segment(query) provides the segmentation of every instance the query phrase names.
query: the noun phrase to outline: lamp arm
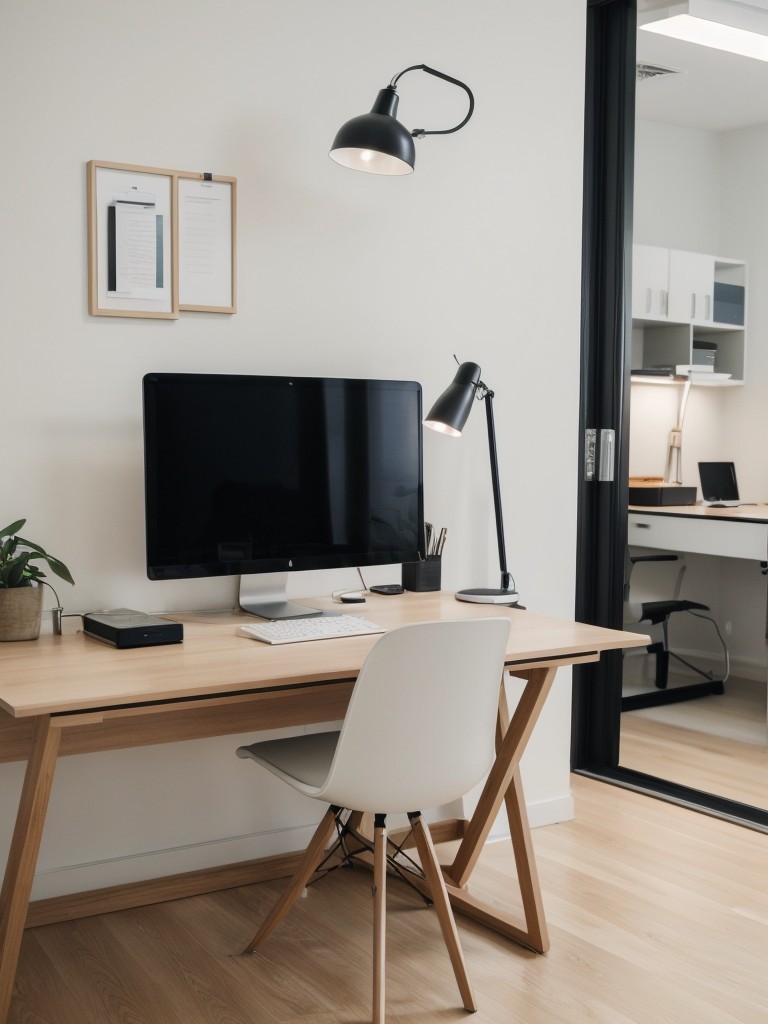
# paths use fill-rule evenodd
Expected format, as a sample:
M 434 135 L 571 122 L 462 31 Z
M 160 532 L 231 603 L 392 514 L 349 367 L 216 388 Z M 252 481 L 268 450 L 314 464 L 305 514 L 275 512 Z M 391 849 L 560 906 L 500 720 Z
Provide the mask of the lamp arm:
M 400 72 L 392 79 L 389 88 L 395 89 L 398 81 L 403 75 L 412 70 L 420 70 L 456 85 L 467 93 L 469 100 L 469 109 L 467 115 L 459 124 L 452 128 L 441 130 L 431 130 L 417 129 L 410 132 L 413 137 L 422 138 L 427 135 L 440 134 L 448 134 L 458 131 L 467 123 L 473 114 L 474 106 L 474 97 L 472 92 L 466 84 L 446 74 L 421 64 L 409 67 Z
M 507 568 L 504 535 L 500 487 L 492 400 L 495 394 L 480 381 L 477 388 L 484 388 L 486 392 L 481 396 L 485 401 L 492 483 L 500 568 L 501 572 L 501 587 L 504 591 L 510 588 L 510 575 Z

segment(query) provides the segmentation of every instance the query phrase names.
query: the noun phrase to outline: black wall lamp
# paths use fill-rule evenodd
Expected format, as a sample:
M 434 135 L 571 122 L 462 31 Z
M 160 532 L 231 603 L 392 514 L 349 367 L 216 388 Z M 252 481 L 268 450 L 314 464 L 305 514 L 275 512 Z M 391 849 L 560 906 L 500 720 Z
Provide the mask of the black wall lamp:
M 423 138 L 428 135 L 453 133 L 462 128 L 472 116 L 475 100 L 471 91 L 463 82 L 422 64 L 409 67 L 397 74 L 386 88 L 380 90 L 370 113 L 353 118 L 344 124 L 337 134 L 329 155 L 336 162 L 351 169 L 387 175 L 402 175 L 413 172 L 415 160 L 414 138 Z M 461 87 L 469 96 L 469 110 L 464 119 L 453 128 L 438 130 L 417 129 L 409 132 L 396 118 L 399 99 L 396 89 L 397 83 L 404 74 L 414 70 L 420 70 Z
M 482 588 L 466 589 L 456 592 L 456 598 L 467 602 L 508 605 L 516 605 L 519 600 L 512 577 L 507 569 L 504 536 L 496 443 L 492 401 L 495 394 L 480 379 L 481 368 L 476 364 L 466 361 L 460 365 L 453 381 L 435 402 L 424 421 L 424 425 L 438 432 L 455 437 L 460 436 L 475 399 L 485 401 L 492 483 L 501 580 L 501 587 L 494 589 Z

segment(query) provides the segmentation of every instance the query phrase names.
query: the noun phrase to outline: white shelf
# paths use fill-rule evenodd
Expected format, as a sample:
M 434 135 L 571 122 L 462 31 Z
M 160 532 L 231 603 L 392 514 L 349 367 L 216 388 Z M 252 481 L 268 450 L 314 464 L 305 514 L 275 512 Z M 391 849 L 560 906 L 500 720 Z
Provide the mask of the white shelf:
M 685 383 L 689 378 L 683 375 L 664 376 L 631 374 L 631 384 L 677 386 Z M 693 387 L 738 387 L 744 384 L 744 380 L 724 379 L 710 381 L 696 377 L 690 381 Z
M 715 381 L 693 380 L 694 386 L 729 387 L 743 385 L 746 369 L 746 325 L 718 322 L 711 320 L 714 309 L 714 291 L 716 284 L 738 285 L 747 291 L 747 267 L 744 261 L 637 244 L 633 249 L 633 345 L 632 364 L 634 368 L 688 365 L 693 363 L 694 342 L 707 339 L 716 345 L 715 371 L 730 374 L 730 379 Z M 659 383 L 659 378 L 649 376 L 643 383 Z

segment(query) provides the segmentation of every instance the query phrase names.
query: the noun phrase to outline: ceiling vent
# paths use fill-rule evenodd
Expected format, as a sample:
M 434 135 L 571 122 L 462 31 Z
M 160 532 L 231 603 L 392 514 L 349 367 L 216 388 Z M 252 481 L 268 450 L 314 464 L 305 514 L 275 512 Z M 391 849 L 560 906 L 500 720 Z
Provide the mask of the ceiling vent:
M 682 74 L 679 70 L 663 66 L 645 63 L 637 63 L 636 67 L 637 81 L 645 81 L 651 79 L 673 75 Z

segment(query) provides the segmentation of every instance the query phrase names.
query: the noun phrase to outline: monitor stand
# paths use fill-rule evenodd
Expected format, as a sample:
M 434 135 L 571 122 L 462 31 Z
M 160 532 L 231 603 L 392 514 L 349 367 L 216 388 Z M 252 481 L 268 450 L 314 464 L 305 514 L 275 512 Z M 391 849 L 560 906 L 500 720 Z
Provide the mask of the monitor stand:
M 240 575 L 239 606 L 245 612 L 271 620 L 321 616 L 322 610 L 289 602 L 286 595 L 288 573 L 273 573 Z

